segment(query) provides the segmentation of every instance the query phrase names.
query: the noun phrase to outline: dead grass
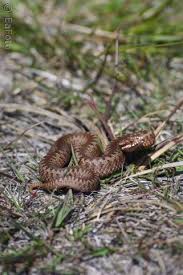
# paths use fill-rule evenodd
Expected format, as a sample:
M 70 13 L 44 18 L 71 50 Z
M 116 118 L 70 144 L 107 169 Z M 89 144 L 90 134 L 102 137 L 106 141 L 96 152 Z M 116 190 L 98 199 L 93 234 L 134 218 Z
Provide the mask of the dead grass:
M 153 18 L 162 6 L 151 7 L 147 4 L 148 13 L 144 11 L 143 22 L 138 22 L 137 17 L 132 14 L 133 7 L 126 7 L 129 12 L 128 18 L 123 20 L 129 30 L 128 36 L 121 33 L 115 45 L 110 44 L 116 37 L 116 28 L 122 15 L 118 14 L 117 2 L 110 5 L 105 1 L 104 10 L 100 9 L 101 5 L 94 2 L 90 6 L 89 3 L 76 13 L 72 11 L 65 13 L 65 28 L 67 35 L 55 40 L 42 32 L 42 23 L 49 23 L 45 16 L 49 16 L 51 25 L 57 24 L 56 19 L 49 11 L 54 7 L 50 4 L 35 23 L 40 25 L 35 28 L 35 37 L 41 39 L 34 44 L 30 53 L 5 52 L 0 57 L 0 140 L 0 273 L 5 274 L 168 274 L 182 275 L 183 267 L 182 259 L 183 243 L 183 149 L 182 145 L 183 117 L 181 108 L 171 117 L 159 134 L 157 141 L 156 152 L 152 152 L 150 166 L 139 172 L 136 165 L 127 165 L 123 171 L 101 181 L 101 190 L 87 195 L 70 191 L 49 194 L 40 190 L 32 196 L 28 191 L 29 183 L 38 179 L 38 162 L 57 138 L 65 133 L 88 129 L 98 132 L 106 144 L 105 132 L 114 135 L 146 128 L 157 129 L 166 119 L 177 103 L 183 97 L 182 90 L 183 81 L 182 76 L 183 61 L 180 52 L 180 45 L 175 49 L 163 50 L 159 56 L 159 42 L 154 45 L 151 40 L 147 50 L 130 47 L 130 31 L 134 35 L 157 26 Z M 106 17 L 106 13 L 111 16 L 117 12 L 117 18 L 109 26 L 106 20 L 102 26 L 100 21 Z M 29 43 L 30 35 L 23 41 L 24 52 L 31 47 Z M 152 41 L 168 38 L 155 33 Z M 90 31 L 95 24 L 101 27 L 90 35 Z M 92 22 L 93 8 L 99 15 Z M 22 17 L 15 15 L 19 18 L 15 27 L 22 23 Z M 96 102 L 91 111 L 91 96 Z M 163 17 L 158 19 L 159 24 L 163 28 Z M 19 45 L 20 32 L 14 45 Z M 142 9 L 141 4 L 136 4 L 138 11 Z M 81 23 L 86 21 L 87 25 L 83 28 Z M 77 5 L 81 7 L 80 1 L 75 1 Z M 38 48 L 44 42 L 43 50 Z M 98 114 L 96 108 L 105 115 Z M 54 15 L 60 12 L 53 9 Z M 102 129 L 99 119 L 104 124 Z M 171 29 L 169 24 L 167 32 Z M 148 19 L 148 14 L 153 17 Z M 49 52 L 45 53 L 49 47 Z

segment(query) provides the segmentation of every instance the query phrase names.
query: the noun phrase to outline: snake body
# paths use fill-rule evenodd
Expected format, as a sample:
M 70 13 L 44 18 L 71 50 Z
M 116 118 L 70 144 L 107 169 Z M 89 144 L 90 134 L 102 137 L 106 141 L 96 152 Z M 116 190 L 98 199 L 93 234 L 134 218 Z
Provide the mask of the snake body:
M 39 165 L 39 172 L 42 182 L 43 183 L 32 183 L 30 186 L 30 191 L 37 189 L 41 189 L 50 191 L 57 190 L 64 188 L 71 188 L 77 191 L 85 192 L 89 192 L 99 189 L 99 180 L 119 170 L 123 167 L 126 158 L 126 154 L 149 148 L 155 143 L 155 134 L 151 131 L 143 131 L 133 134 L 129 134 L 113 139 L 107 146 L 103 153 L 99 145 L 97 136 L 95 134 L 88 132 L 84 132 L 69 134 L 61 137 L 54 143 L 45 157 L 41 161 Z M 78 163 L 74 166 L 69 166 L 73 151 Z

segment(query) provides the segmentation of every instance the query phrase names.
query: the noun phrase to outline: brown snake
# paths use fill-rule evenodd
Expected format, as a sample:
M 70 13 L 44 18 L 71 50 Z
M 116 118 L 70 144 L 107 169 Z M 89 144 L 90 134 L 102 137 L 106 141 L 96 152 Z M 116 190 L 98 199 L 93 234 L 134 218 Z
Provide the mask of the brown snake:
M 31 192 L 36 189 L 41 189 L 50 191 L 57 190 L 64 188 L 71 188 L 78 191 L 85 192 L 90 192 L 98 189 L 100 179 L 110 175 L 114 172 L 119 171 L 123 166 L 126 158 L 126 154 L 130 153 L 149 148 L 155 143 L 155 134 L 151 131 L 142 131 L 133 134 L 129 134 L 113 139 L 107 146 L 104 152 L 102 153 L 97 140 L 98 140 L 97 136 L 89 132 L 83 132 L 65 135 L 57 140 L 52 146 L 48 153 L 41 161 L 39 165 L 39 172 L 41 177 L 42 183 L 33 183 L 29 186 Z M 73 150 L 78 163 L 74 166 L 68 167 Z

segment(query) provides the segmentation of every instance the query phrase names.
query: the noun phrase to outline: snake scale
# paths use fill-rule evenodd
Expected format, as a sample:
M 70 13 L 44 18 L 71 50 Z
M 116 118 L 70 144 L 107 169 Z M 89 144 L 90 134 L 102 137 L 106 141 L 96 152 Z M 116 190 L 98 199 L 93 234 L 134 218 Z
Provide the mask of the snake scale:
M 97 136 L 95 134 L 88 132 L 82 132 L 70 134 L 61 137 L 54 143 L 45 157 L 41 161 L 39 165 L 39 172 L 42 182 L 43 183 L 33 183 L 29 186 L 31 192 L 36 189 L 41 189 L 49 191 L 53 191 L 65 188 L 71 188 L 74 190 L 84 192 L 90 192 L 99 189 L 99 180 L 121 169 L 125 162 L 126 154 L 131 153 L 135 154 L 137 151 L 149 148 L 155 143 L 155 134 L 151 131 L 141 131 L 133 134 L 128 134 L 114 139 L 108 144 L 103 153 L 101 150 L 99 145 Z M 69 165 L 73 152 L 77 160 L 77 164 L 73 166 Z

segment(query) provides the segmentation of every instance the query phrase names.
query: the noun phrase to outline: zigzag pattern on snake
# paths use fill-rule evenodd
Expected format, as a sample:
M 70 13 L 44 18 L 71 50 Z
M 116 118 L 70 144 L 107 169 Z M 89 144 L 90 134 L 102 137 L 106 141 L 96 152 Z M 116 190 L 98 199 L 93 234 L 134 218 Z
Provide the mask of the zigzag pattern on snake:
M 98 189 L 100 179 L 104 178 L 121 169 L 125 163 L 126 155 L 130 152 L 134 152 L 148 148 L 150 148 L 155 142 L 155 134 L 151 131 L 143 131 L 132 134 L 129 134 L 113 139 L 107 146 L 103 153 L 98 143 L 98 139 L 95 134 L 88 132 L 75 133 L 66 135 L 58 139 L 52 146 L 48 153 L 41 161 L 39 165 L 39 172 L 42 182 L 43 183 L 33 183 L 29 186 L 31 192 L 36 189 L 41 189 L 50 191 L 57 190 L 64 188 L 71 188 L 77 191 L 86 192 L 90 192 Z M 76 157 L 78 164 L 74 166 L 68 167 L 72 156 L 73 150 Z

